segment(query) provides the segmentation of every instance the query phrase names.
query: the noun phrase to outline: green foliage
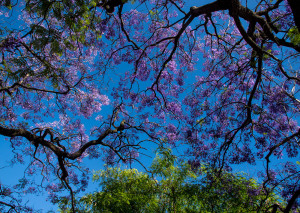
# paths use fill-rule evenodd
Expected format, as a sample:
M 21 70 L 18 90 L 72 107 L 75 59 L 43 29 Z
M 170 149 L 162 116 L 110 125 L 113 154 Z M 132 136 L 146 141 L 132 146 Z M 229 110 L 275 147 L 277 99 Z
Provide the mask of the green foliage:
M 99 173 L 94 175 L 94 181 L 100 181 L 100 186 L 102 186 L 102 191 L 91 194 L 83 198 L 82 199 L 86 205 L 93 206 L 93 212 L 126 212 L 130 213 L 139 212 L 139 210 L 143 209 L 147 212 L 151 211 L 150 209 L 157 204 L 157 201 L 154 193 L 156 190 L 156 182 L 152 179 L 145 173 L 139 172 L 135 169 L 122 170 L 118 168 L 108 168 L 108 169 Z
M 45 48 L 46 45 L 50 44 L 51 48 L 51 52 L 54 53 L 59 54 L 57 55 L 61 56 L 63 51 L 61 47 L 60 46 L 59 39 L 60 41 L 60 33 L 54 29 L 51 28 L 47 29 L 45 27 L 38 25 L 34 24 L 32 25 L 31 26 L 31 31 L 34 36 L 35 39 L 32 41 L 31 45 L 32 45 L 34 49 L 43 51 L 42 50 Z
M 295 27 L 291 28 L 288 32 L 288 36 L 293 44 L 298 45 L 300 45 L 300 34 L 297 27 Z
M 12 7 L 11 0 L 1 0 L 0 2 L 0 6 L 3 5 L 4 6 L 10 10 L 12 9 Z
M 96 28 L 97 23 L 101 21 L 100 17 L 95 16 L 94 12 L 97 5 L 99 1 L 95 0 L 89 1 L 81 0 L 77 0 L 74 4 L 67 0 L 58 1 L 38 0 L 27 0 L 26 8 L 29 13 L 35 14 L 41 17 L 50 18 L 54 18 L 59 21 L 61 21 L 62 27 L 71 31 L 70 36 L 67 40 L 71 39 L 76 40 L 87 45 L 85 41 L 85 36 L 88 31 L 93 31 L 93 33 L 97 35 L 102 33 Z M 48 43 L 51 43 L 51 47 L 54 52 L 60 55 L 62 51 L 56 45 L 57 41 L 60 36 L 52 40 L 48 35 L 56 35 L 55 32 L 50 32 L 49 30 L 46 34 L 47 29 L 40 29 L 41 36 L 36 41 L 35 48 L 44 46 Z M 32 28 L 35 32 L 36 32 L 36 29 Z M 44 28 L 41 25 L 40 28 Z
M 79 203 L 84 204 L 77 212 L 95 212 L 118 213 L 124 212 L 128 213 L 143 212 L 156 212 L 151 210 L 157 207 L 158 201 L 155 195 L 157 188 L 156 181 L 151 178 L 145 173 L 139 172 L 135 169 L 130 169 L 122 170 L 119 168 L 106 168 L 108 169 L 96 173 L 93 177 L 94 181 L 98 181 L 103 190 L 94 193 L 88 194 L 80 199 Z M 68 212 L 67 205 L 69 201 L 65 199 L 61 201 L 60 205 L 62 212 Z
M 140 212 L 151 213 L 162 212 L 178 212 L 182 213 L 203 212 L 269 212 L 271 204 L 278 203 L 280 199 L 274 193 L 270 193 L 268 196 L 264 194 L 262 188 L 254 179 L 248 178 L 243 174 L 236 174 L 225 172 L 220 173 L 212 168 L 204 165 L 200 168 L 194 171 L 191 169 L 190 165 L 184 162 L 178 162 L 175 156 L 172 154 L 170 149 L 161 148 L 153 162 L 151 168 L 152 177 L 145 173 L 139 172 L 135 169 L 106 168 L 106 169 L 98 172 L 93 176 L 93 180 L 99 183 L 101 190 L 82 197 L 78 202 L 80 206 L 79 212 L 131 213 Z M 60 205 L 62 212 L 68 212 L 68 200 L 61 200 Z
M 186 163 L 180 162 L 178 166 L 176 157 L 172 154 L 170 149 L 162 148 L 158 150 L 158 155 L 154 160 L 151 167 L 151 171 L 160 181 L 158 182 L 159 190 L 156 196 L 159 198 L 158 210 L 157 208 L 155 212 L 197 212 L 198 206 L 197 202 L 195 202 L 197 198 L 195 193 L 196 185 L 192 182 L 196 180 L 197 176 L 190 168 L 190 166 Z
M 272 205 L 274 202 L 279 201 L 279 197 L 278 197 L 273 193 L 265 196 L 262 186 L 259 185 L 256 180 L 250 178 L 246 178 L 246 175 L 242 173 L 235 174 L 226 172 L 219 174 L 219 172 L 211 168 L 205 168 L 204 171 L 205 176 L 201 185 L 199 193 L 201 196 L 202 209 L 209 212 L 267 212 L 268 207 Z

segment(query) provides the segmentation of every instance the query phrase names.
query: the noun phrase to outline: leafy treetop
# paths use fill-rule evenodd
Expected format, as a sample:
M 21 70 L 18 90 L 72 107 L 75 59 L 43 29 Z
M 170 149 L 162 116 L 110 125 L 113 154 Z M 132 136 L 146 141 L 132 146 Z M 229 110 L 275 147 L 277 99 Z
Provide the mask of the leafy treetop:
M 283 209 L 284 202 L 280 202 L 279 197 L 272 193 L 266 196 L 262 191 L 263 187 L 257 183 L 254 179 L 248 179 L 242 174 L 236 174 L 225 172 L 220 177 L 214 169 L 202 165 L 200 170 L 192 171 L 189 163 L 179 163 L 171 153 L 170 149 L 161 149 L 152 164 L 150 171 L 151 177 L 147 173 L 139 172 L 135 169 L 126 169 L 122 170 L 116 167 L 108 167 L 104 170 L 99 171 L 94 174 L 94 181 L 98 182 L 102 190 L 87 194 L 78 200 L 81 207 L 75 212 L 87 212 L 128 213 L 143 212 L 147 213 L 168 212 L 242 212 L 271 212 L 270 204 L 275 203 Z M 70 212 L 70 203 L 68 198 L 63 198 L 60 202 L 61 212 Z

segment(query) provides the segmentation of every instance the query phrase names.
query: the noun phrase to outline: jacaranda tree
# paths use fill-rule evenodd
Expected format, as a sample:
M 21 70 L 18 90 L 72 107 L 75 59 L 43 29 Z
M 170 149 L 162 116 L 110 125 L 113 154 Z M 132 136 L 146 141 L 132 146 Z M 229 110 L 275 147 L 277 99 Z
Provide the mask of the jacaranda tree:
M 185 148 L 184 154 L 194 167 L 206 162 L 219 171 L 229 171 L 236 164 L 260 165 L 257 171 L 266 195 L 273 192 L 280 193 L 288 202 L 284 207 L 277 203 L 269 204 L 272 211 L 289 212 L 299 206 L 300 184 L 299 166 L 296 162 L 299 152 L 300 129 L 298 124 L 300 105 L 299 93 L 300 7 L 298 0 L 267 0 L 257 1 L 237 0 L 195 1 L 173 0 L 4 0 L 0 2 L 1 11 L 0 66 L 1 71 L 0 88 L 0 134 L 9 140 L 0 143 L 9 143 L 13 154 L 12 163 L 23 163 L 27 165 L 24 176 L 15 187 L 0 185 L 1 211 L 24 212 L 31 210 L 19 199 L 20 192 L 34 193 L 40 190 L 48 190 L 52 202 L 57 202 L 61 192 L 68 190 L 72 204 L 72 211 L 75 212 L 75 195 L 86 188 L 88 175 L 87 168 L 80 163 L 86 158 L 104 159 L 106 164 L 140 162 L 139 156 L 150 143 Z M 30 178 L 40 174 L 39 183 Z

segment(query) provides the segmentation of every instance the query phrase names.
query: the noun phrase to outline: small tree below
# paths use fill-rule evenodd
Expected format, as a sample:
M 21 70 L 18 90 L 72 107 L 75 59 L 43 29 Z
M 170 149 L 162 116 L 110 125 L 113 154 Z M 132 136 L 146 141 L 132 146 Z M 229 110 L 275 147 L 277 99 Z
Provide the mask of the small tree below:
M 143 212 L 147 213 L 168 212 L 176 213 L 177 212 L 187 213 L 192 212 L 271 212 L 275 209 L 283 209 L 285 202 L 278 197 L 275 193 L 264 194 L 264 187 L 251 178 L 247 178 L 245 174 L 222 171 L 221 172 L 203 165 L 192 168 L 191 164 L 184 162 L 179 162 L 169 149 L 160 149 L 150 168 L 150 173 L 140 172 L 136 169 L 124 169 L 108 167 L 95 173 L 93 179 L 98 182 L 101 190 L 87 194 L 78 200 L 80 208 L 78 212 L 132 213 Z M 61 212 L 69 212 L 70 201 L 66 198 L 61 200 L 60 204 Z M 273 206 L 275 202 L 277 206 Z

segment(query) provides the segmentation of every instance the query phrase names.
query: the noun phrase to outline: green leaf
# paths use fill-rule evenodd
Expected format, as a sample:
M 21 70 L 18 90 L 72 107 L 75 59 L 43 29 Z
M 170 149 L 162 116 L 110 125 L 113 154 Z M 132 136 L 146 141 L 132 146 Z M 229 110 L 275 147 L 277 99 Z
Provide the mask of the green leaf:
M 63 50 L 60 46 L 60 43 L 56 40 L 54 40 L 51 44 L 51 52 L 55 53 L 59 56 L 62 56 L 63 54 Z
M 288 34 L 287 34 L 291 41 L 294 45 L 299 45 L 300 43 L 300 34 L 297 27 L 295 27 L 291 28 L 288 32 Z
M 195 122 L 200 125 L 203 125 L 205 121 L 205 119 L 203 118 L 200 119 Z
M 12 7 L 11 0 L 5 0 L 4 5 L 4 6 L 10 10 L 12 9 Z

